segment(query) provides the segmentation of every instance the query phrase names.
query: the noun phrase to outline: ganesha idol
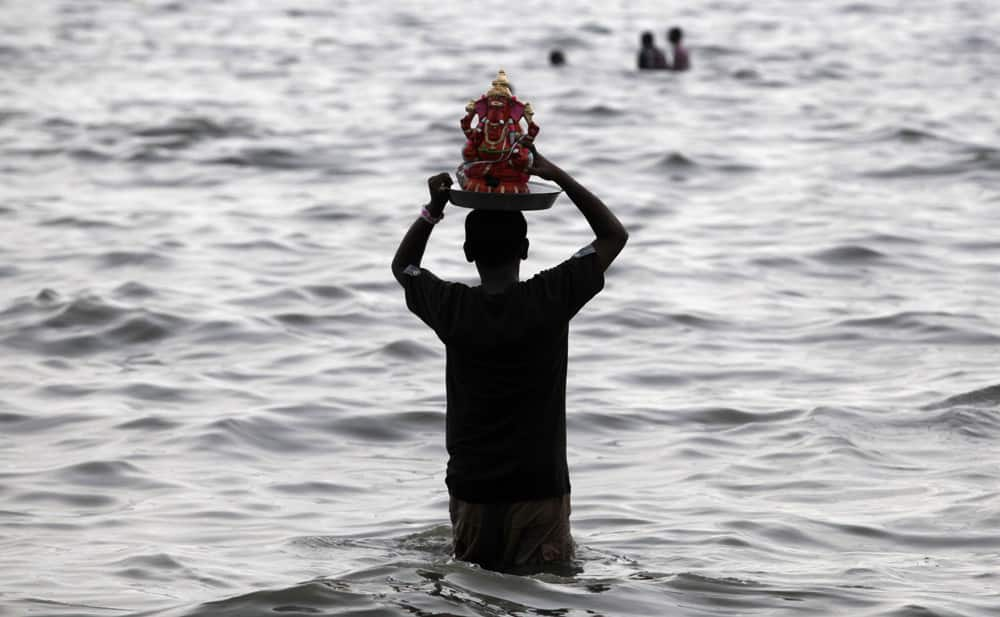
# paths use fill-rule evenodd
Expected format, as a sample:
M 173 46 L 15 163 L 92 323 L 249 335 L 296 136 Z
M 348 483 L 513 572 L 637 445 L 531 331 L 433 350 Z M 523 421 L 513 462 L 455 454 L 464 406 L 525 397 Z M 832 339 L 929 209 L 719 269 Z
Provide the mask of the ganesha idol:
M 485 193 L 529 193 L 527 170 L 533 159 L 530 147 L 540 128 L 533 122 L 533 112 L 530 104 L 519 100 L 513 95 L 505 72 L 501 69 L 486 93 L 477 100 L 470 101 L 466 107 L 466 113 L 460 123 L 467 140 L 462 152 L 464 162 L 458 169 L 459 184 L 463 190 Z M 478 115 L 478 121 L 474 127 L 472 122 Z

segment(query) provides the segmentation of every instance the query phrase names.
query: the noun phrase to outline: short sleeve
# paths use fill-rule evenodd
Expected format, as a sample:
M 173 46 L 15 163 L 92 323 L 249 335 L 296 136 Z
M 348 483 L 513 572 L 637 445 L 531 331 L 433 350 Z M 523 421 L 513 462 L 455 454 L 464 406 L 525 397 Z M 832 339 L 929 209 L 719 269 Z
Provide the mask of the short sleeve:
M 404 288 L 407 308 L 439 334 L 446 325 L 448 318 L 446 309 L 449 304 L 449 298 L 454 292 L 454 283 L 443 281 L 428 270 L 411 265 L 407 267 L 402 278 L 402 284 Z
M 570 319 L 591 299 L 604 288 L 604 274 L 594 248 L 588 245 L 571 257 L 554 268 L 541 273 L 537 276 L 543 281 L 546 294 L 552 297 L 564 310 L 566 320 Z

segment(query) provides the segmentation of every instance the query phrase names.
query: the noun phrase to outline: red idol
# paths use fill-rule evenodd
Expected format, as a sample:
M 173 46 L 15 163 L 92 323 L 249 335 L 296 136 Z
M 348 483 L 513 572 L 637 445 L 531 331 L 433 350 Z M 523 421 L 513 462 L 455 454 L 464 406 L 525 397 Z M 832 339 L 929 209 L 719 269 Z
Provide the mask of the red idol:
M 533 122 L 533 113 L 530 103 L 520 101 L 513 95 L 505 72 L 501 69 L 487 92 L 477 100 L 470 101 L 466 107 L 466 113 L 460 124 L 467 138 L 466 144 L 462 151 L 464 161 L 457 173 L 460 186 L 463 190 L 484 193 L 529 193 L 527 168 L 531 165 L 532 157 L 530 147 L 540 128 Z M 472 121 L 478 117 L 474 126 Z

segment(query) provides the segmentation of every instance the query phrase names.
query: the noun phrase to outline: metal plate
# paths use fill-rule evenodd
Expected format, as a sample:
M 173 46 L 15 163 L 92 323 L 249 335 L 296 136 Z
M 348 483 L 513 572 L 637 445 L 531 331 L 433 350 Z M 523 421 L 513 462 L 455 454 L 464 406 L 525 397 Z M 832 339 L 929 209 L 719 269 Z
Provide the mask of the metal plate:
M 518 211 L 529 210 L 541 210 L 550 208 L 562 191 L 557 186 L 533 182 L 527 182 L 530 193 L 487 193 L 471 191 L 455 188 L 450 189 L 450 202 L 458 206 L 473 209 Z

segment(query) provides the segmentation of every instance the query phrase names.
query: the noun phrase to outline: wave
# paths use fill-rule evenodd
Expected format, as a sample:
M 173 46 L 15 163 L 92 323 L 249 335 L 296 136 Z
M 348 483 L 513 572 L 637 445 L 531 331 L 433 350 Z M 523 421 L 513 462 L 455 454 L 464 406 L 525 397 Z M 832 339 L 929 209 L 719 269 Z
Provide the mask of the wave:
M 103 220 L 88 218 L 77 216 L 62 216 L 41 221 L 39 225 L 50 227 L 63 227 L 83 229 L 123 229 L 124 227 L 118 224 Z
M 182 425 L 179 423 L 156 415 L 152 415 L 121 423 L 115 426 L 115 429 L 131 431 L 135 430 L 146 431 L 163 431 L 172 429 Z
M 846 319 L 836 324 L 837 328 L 873 331 L 882 335 L 896 334 L 905 336 L 907 340 L 980 346 L 1000 344 L 1000 335 L 984 329 L 985 324 L 979 317 L 945 312 L 930 312 L 904 311 L 875 317 Z
M 841 265 L 852 265 L 876 263 L 882 261 L 886 258 L 885 254 L 879 251 L 860 245 L 841 245 L 813 253 L 811 257 L 820 261 L 832 264 Z
M 972 172 L 983 171 L 994 172 L 1000 170 L 1000 150 L 984 146 L 969 146 L 964 149 L 964 157 L 954 157 L 951 161 L 935 164 L 908 163 L 887 168 L 863 172 L 861 175 L 872 178 L 883 179 L 923 178 L 960 175 Z
M 797 419 L 807 414 L 801 410 L 788 410 L 772 412 L 752 412 L 731 408 L 703 408 L 705 409 L 681 410 L 674 410 L 672 414 L 674 418 L 684 422 L 716 426 L 743 426 L 760 423 L 775 424 Z
M 580 30 L 591 34 L 606 35 L 610 35 L 615 32 L 613 28 L 604 25 L 596 22 L 586 22 L 580 26 Z
M 52 474 L 63 483 L 78 486 L 103 487 L 114 487 L 134 489 L 149 488 L 162 488 L 170 485 L 147 477 L 148 473 L 133 464 L 122 460 L 95 460 L 72 465 L 58 469 Z
M 875 4 L 863 2 L 854 2 L 852 3 L 848 3 L 837 8 L 837 12 L 848 14 L 873 15 L 886 12 L 888 10 L 885 7 Z
M 74 493 L 62 491 L 36 490 L 19 493 L 13 496 L 12 500 L 26 504 L 50 504 L 61 507 L 80 509 L 102 509 L 111 507 L 117 504 L 118 500 L 111 496 L 91 493 Z
M 615 324 L 630 329 L 644 329 L 677 328 L 714 331 L 729 329 L 734 325 L 718 316 L 704 314 L 688 313 L 667 313 L 654 308 L 628 307 L 609 315 L 609 320 Z
M 230 453 L 239 451 L 242 456 L 246 456 L 244 449 L 248 446 L 261 451 L 279 453 L 299 452 L 315 448 L 327 447 L 327 442 L 312 434 L 303 431 L 277 419 L 261 415 L 255 415 L 246 417 L 228 417 L 219 419 L 201 427 L 194 439 L 194 445 L 203 444 L 210 444 L 217 449 L 223 448 Z
M 400 339 L 386 344 L 371 353 L 381 354 L 397 360 L 416 361 L 424 359 L 428 359 L 437 358 L 441 356 L 439 349 L 430 347 L 409 339 Z
M 161 581 L 168 582 L 174 579 L 177 574 L 185 574 L 189 568 L 175 556 L 165 553 L 145 554 L 133 555 L 107 565 L 118 569 L 114 572 L 119 576 L 142 581 Z
M 97 257 L 102 267 L 112 268 L 127 267 L 162 268 L 167 266 L 171 263 L 170 259 L 152 251 L 125 251 L 117 250 L 99 254 Z
M 927 409 L 936 409 L 961 406 L 984 407 L 1000 407 L 1000 384 L 996 384 L 961 394 L 951 396 L 943 400 L 927 406 Z
M 671 152 L 657 159 L 653 166 L 658 168 L 674 170 L 675 169 L 689 169 L 698 167 L 698 163 L 691 158 L 679 152 Z
M 206 164 L 267 169 L 272 170 L 289 170 L 317 168 L 323 166 L 315 158 L 306 153 L 285 148 L 257 146 L 258 147 L 245 147 L 235 154 L 208 159 L 204 161 Z
M 133 125 L 125 128 L 133 136 L 156 140 L 161 147 L 185 147 L 201 140 L 231 138 L 231 137 L 254 138 L 261 137 L 265 133 L 248 120 L 241 118 L 218 120 L 201 116 L 180 116 L 161 124 Z
M 56 292 L 44 289 L 34 300 L 18 300 L 0 314 L 0 323 L 10 320 L 12 333 L 3 341 L 16 348 L 48 355 L 77 356 L 119 349 L 124 345 L 144 345 L 158 342 L 175 335 L 188 326 L 188 320 L 170 314 L 114 304 L 99 296 L 93 295 L 82 296 L 69 301 L 61 300 Z
M 319 481 L 308 481 L 306 482 L 273 484 L 269 488 L 274 491 L 281 493 L 299 496 L 306 495 L 335 496 L 356 494 L 366 492 L 367 488 L 329 482 Z
M 989 405 L 978 401 L 971 404 L 950 404 L 933 415 L 920 421 L 926 426 L 972 439 L 996 440 L 1000 435 L 1000 408 L 1000 401 L 993 400 Z
M 325 432 L 338 439 L 355 439 L 370 442 L 398 442 L 416 440 L 423 440 L 426 436 L 442 434 L 444 427 L 444 413 L 427 411 L 423 412 L 414 411 L 372 415 L 368 414 L 347 415 L 341 414 L 325 422 L 315 424 L 316 428 Z
M 597 104 L 584 107 L 564 106 L 559 106 L 553 111 L 556 113 L 570 115 L 580 115 L 591 116 L 597 118 L 611 118 L 624 116 L 628 113 L 627 109 L 606 104 Z
M 779 256 L 769 256 L 765 257 L 759 257 L 751 259 L 749 263 L 758 266 L 766 268 L 785 269 L 799 269 L 804 265 L 802 261 L 793 257 Z
M 14 434 L 28 434 L 52 430 L 57 431 L 69 430 L 72 425 L 92 422 L 97 418 L 92 415 L 77 413 L 63 413 L 47 415 L 36 414 L 32 415 L 14 412 L 10 412 L 0 415 L 0 423 L 5 433 Z
M 343 615 L 380 614 L 385 606 L 367 593 L 353 591 L 347 582 L 316 580 L 285 588 L 256 591 L 226 599 L 207 603 L 176 613 L 185 617 L 273 617 L 277 615 Z

